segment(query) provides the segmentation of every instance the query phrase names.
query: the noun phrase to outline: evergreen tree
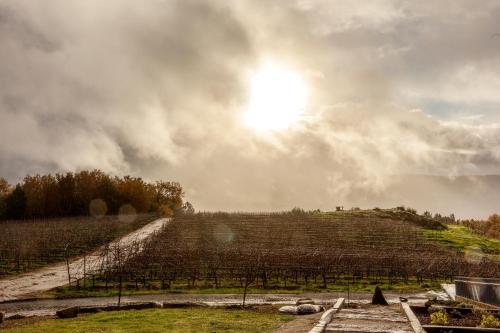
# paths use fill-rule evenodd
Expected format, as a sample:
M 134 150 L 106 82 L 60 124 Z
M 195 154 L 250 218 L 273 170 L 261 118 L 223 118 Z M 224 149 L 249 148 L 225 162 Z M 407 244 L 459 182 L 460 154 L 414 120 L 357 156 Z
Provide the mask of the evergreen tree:
M 5 200 L 5 204 L 6 206 L 5 210 L 5 214 L 8 219 L 19 219 L 24 217 L 26 208 L 26 195 L 24 191 L 20 185 L 17 185 L 13 191 L 9 194 Z

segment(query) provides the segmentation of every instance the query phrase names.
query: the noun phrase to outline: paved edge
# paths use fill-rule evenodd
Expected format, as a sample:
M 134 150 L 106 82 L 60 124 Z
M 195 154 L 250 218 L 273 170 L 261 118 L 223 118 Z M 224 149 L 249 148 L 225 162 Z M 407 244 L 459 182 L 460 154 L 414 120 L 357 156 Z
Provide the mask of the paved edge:
M 476 306 L 477 307 L 485 309 L 496 310 L 500 310 L 500 307 L 498 307 L 494 305 L 489 304 L 477 301 L 467 298 L 460 296 L 456 296 L 455 300 L 458 301 L 465 303 L 471 304 Z
M 441 286 L 449 297 L 453 300 L 455 301 L 456 293 L 456 289 L 455 284 L 446 284 L 442 283 Z
M 321 317 L 319 321 L 309 332 L 310 333 L 321 333 L 325 332 L 327 326 L 333 319 L 333 315 L 339 311 L 343 305 L 345 300 L 345 298 L 339 298 L 336 302 L 331 309 L 327 310 Z
M 415 333 L 424 333 L 426 332 L 423 328 L 418 319 L 411 309 L 408 303 L 404 302 L 405 303 L 400 303 L 403 310 L 410 323 L 410 325 Z

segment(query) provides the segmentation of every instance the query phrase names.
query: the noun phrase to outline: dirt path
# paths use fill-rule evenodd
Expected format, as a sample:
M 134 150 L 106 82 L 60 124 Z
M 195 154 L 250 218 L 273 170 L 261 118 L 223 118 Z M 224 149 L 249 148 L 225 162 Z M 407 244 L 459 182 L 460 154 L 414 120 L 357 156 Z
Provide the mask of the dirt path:
M 279 329 L 274 332 L 276 333 L 308 333 L 312 329 L 322 316 L 323 312 L 315 314 L 298 316 L 293 320 L 282 325 Z
M 0 280 L 0 302 L 25 298 L 29 298 L 31 295 L 57 287 L 68 284 L 68 278 L 67 267 L 65 263 L 58 263 L 60 264 L 51 265 L 36 271 L 23 274 L 3 279 Z M 135 241 L 143 240 L 159 229 L 170 220 L 163 218 L 154 221 L 114 242 L 126 246 L 131 244 Z M 72 280 L 80 278 L 83 276 L 84 257 L 75 260 L 70 263 L 70 273 Z M 98 250 L 86 256 L 85 263 L 87 271 L 91 271 L 98 268 L 101 263 Z

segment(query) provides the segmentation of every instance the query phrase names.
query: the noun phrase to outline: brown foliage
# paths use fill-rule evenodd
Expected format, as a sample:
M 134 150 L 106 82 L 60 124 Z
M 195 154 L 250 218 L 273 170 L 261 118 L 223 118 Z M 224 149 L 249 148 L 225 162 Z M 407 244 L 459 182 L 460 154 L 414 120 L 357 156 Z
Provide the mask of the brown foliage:
M 476 220 L 463 220 L 459 222 L 466 226 L 475 232 L 481 235 L 491 238 L 500 239 L 500 215 L 496 214 L 492 214 L 486 221 Z
M 23 212 L 11 212 L 11 217 L 38 218 L 47 218 L 69 216 L 103 215 L 92 212 L 93 203 L 98 202 L 104 209 L 99 209 L 99 213 L 114 215 L 122 212 L 125 205 L 130 212 L 130 207 L 138 213 L 166 212 L 170 215 L 182 207 L 183 190 L 179 183 L 173 182 L 159 182 L 149 183 L 138 177 L 125 176 L 121 177 L 113 177 L 99 170 L 63 174 L 33 175 L 26 176 L 20 185 L 26 199 L 25 205 L 17 205 L 23 208 Z M 8 202 L 2 198 L 2 193 L 10 194 L 10 185 L 0 178 L 0 199 L 4 202 Z M 2 218 L 2 212 L 0 208 L 0 218 Z

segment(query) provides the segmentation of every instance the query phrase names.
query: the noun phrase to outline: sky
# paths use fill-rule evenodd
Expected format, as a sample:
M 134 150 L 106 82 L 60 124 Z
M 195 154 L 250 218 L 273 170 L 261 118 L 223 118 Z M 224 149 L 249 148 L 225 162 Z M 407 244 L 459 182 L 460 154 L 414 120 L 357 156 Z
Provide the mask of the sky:
M 0 175 L 15 183 L 31 173 L 62 172 L 97 168 L 116 175 L 130 174 L 148 179 L 178 180 L 185 187 L 186 197 L 199 210 L 277 210 L 295 207 L 330 209 L 337 205 L 405 205 L 468 217 L 485 216 L 494 212 L 500 202 L 499 183 L 492 178 L 478 176 L 500 174 L 500 39 L 500 2 L 493 0 L 408 1 L 302 0 L 263 1 L 183 0 L 86 0 L 1 0 L 0 11 Z M 255 103 L 252 84 L 270 66 L 288 73 L 279 81 L 259 85 L 259 89 L 281 99 L 260 109 L 266 119 L 276 108 L 298 104 L 297 95 L 305 93 L 298 116 L 280 128 L 259 128 L 247 125 L 246 116 Z M 293 90 L 295 77 L 304 90 Z M 272 113 L 279 120 L 290 113 Z

